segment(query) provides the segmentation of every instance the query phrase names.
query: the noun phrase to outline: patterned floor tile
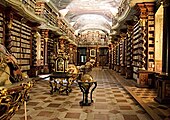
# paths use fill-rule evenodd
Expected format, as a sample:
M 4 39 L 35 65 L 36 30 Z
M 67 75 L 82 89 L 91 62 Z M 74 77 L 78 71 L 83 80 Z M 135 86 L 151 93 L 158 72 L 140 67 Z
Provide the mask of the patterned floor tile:
M 52 112 L 46 111 L 42 111 L 36 116 L 42 116 L 49 117 L 54 113 Z
M 65 118 L 70 118 L 79 119 L 80 117 L 80 113 L 70 113 L 70 112 L 66 114 Z
M 124 119 L 125 120 L 138 120 L 140 119 L 136 116 L 138 115 L 123 115 Z
M 52 107 L 56 108 L 60 106 L 61 104 L 54 103 L 50 103 L 47 107 Z
M 38 81 L 37 82 L 31 90 L 30 95 L 30 99 L 28 103 L 27 101 L 27 118 L 31 120 L 127 120 L 129 119 L 127 118 L 132 118 L 128 120 L 133 120 L 134 119 L 138 120 L 138 116 L 142 116 L 143 120 L 150 120 L 150 119 L 147 114 L 133 98 L 109 72 L 109 70 L 105 69 L 97 68 L 93 68 L 93 69 L 90 73 L 97 82 L 99 84 L 93 93 L 93 97 L 94 103 L 89 106 L 84 106 L 82 108 L 79 104 L 83 97 L 79 87 L 74 85 L 73 91 L 67 96 L 65 95 L 59 95 L 58 93 L 54 93 L 52 96 L 50 93 L 50 89 L 48 81 L 44 80 Z M 21 118 L 24 120 L 24 111 L 23 105 L 18 112 L 18 113 L 13 116 L 11 120 L 20 120 Z M 133 90 L 136 91 L 135 87 Z
M 120 110 L 132 110 L 131 106 L 119 106 Z
M 94 120 L 109 120 L 109 118 L 108 114 L 94 114 Z

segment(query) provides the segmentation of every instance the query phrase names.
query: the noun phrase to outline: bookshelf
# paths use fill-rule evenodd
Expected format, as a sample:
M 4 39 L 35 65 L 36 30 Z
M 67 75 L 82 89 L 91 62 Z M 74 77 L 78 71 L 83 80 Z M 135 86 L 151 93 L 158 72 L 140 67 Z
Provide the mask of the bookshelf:
M 118 43 L 116 47 L 116 59 L 117 57 L 116 62 L 116 71 L 119 72 L 120 68 L 120 44 Z
M 55 26 L 57 26 L 57 21 L 58 13 L 54 12 L 54 9 L 53 11 L 51 7 L 50 9 L 50 7 L 47 3 L 43 2 L 36 2 L 36 4 L 35 13 L 45 19 L 48 23 L 49 24 Z
M 32 32 L 32 37 L 33 35 L 32 42 L 32 53 L 31 51 L 32 55 L 32 64 L 30 65 L 35 66 L 37 65 L 37 62 L 38 58 L 37 60 L 38 53 L 37 52 L 38 46 L 38 42 L 39 42 L 37 38 L 38 38 L 38 34 L 36 32 L 37 31 Z
M 123 42 L 125 41 L 121 40 L 120 44 L 119 42 L 120 52 L 120 64 L 122 67 L 123 63 Z
M 125 51 L 126 55 L 124 56 L 126 56 L 125 61 L 126 61 L 125 65 L 126 63 L 126 78 L 132 78 L 133 76 L 132 72 L 133 74 L 133 68 L 132 64 L 133 60 L 133 27 L 132 22 L 130 26 L 129 24 L 127 27 L 128 28 L 127 31 L 127 35 L 125 44 L 126 48 L 125 47 L 126 53 Z
M 36 4 L 36 0 L 22 0 L 22 2 L 28 10 L 34 13 L 35 13 Z
M 11 35 L 11 39 L 12 39 L 11 43 L 12 47 L 11 45 L 11 51 L 12 53 L 16 58 L 19 64 L 19 65 L 23 71 L 26 71 L 30 69 L 30 59 L 31 51 L 30 49 L 31 45 L 30 47 L 31 33 L 31 27 L 27 26 L 27 25 L 22 23 L 19 21 L 14 19 L 12 24 Z
M 48 62 L 47 60 L 50 72 L 52 72 L 54 67 L 53 59 L 52 59 L 55 54 L 54 51 L 54 40 L 52 39 L 48 39 L 47 48 L 47 54 L 48 60 L 47 58 Z
M 113 59 L 114 66 L 114 70 L 116 70 L 115 66 L 116 68 L 116 47 L 114 43 L 113 54 L 114 58 Z
M 140 21 L 138 20 L 134 26 L 133 33 L 133 44 L 132 42 L 133 46 L 133 78 L 136 79 L 138 78 L 138 75 L 139 67 L 140 69 L 144 61 L 142 61 L 144 56 L 143 55 L 143 50 L 145 50 L 144 46 L 144 42 L 142 36 L 142 29 L 140 25 Z
M 150 4 L 145 3 L 146 7 L 148 11 L 148 19 L 147 26 L 147 30 L 148 36 L 147 34 L 148 40 L 148 45 L 147 43 L 148 48 L 147 53 L 148 55 L 147 64 L 148 62 L 147 66 L 147 70 L 150 71 L 154 71 L 155 69 L 155 59 L 154 61 L 155 57 L 155 39 L 154 41 L 155 35 L 154 36 L 155 30 L 155 20 L 154 7 L 154 3 L 148 3 Z
M 41 52 L 40 57 L 41 55 L 40 60 L 40 65 L 44 65 L 44 53 L 45 55 L 44 50 L 45 49 L 44 46 L 45 40 L 44 42 L 45 35 L 45 31 L 41 31 L 41 51 L 40 49 Z

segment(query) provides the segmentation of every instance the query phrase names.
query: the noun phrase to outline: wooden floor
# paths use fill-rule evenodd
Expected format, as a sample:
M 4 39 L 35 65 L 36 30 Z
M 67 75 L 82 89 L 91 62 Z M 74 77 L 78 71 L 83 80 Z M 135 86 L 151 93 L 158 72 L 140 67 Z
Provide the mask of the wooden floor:
M 56 93 L 50 96 L 50 88 L 48 80 L 42 80 L 37 82 L 30 92 L 30 99 L 27 103 L 27 116 L 28 120 L 135 120 L 166 119 L 166 120 L 170 119 L 170 114 L 169 110 L 170 110 L 167 106 L 160 105 L 152 100 L 156 95 L 156 90 L 151 90 L 144 88 L 136 88 L 134 80 L 127 80 L 125 79 L 117 73 L 112 70 L 106 69 L 97 68 L 93 68 L 93 69 L 90 73 L 96 81 L 97 81 L 98 85 L 93 94 L 94 103 L 90 106 L 80 107 L 79 103 L 82 99 L 82 93 L 76 83 L 73 87 L 73 91 L 68 95 L 60 95 Z M 23 105 L 18 112 L 12 117 L 12 120 L 24 120 L 24 110 Z

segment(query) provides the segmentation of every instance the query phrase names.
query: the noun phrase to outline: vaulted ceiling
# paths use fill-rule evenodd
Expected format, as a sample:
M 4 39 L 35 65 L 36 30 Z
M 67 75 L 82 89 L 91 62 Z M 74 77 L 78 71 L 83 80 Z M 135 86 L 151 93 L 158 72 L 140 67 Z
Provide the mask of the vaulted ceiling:
M 110 33 L 110 30 L 112 26 L 112 19 L 116 16 L 117 12 L 122 0 L 52 0 L 52 1 L 56 6 L 59 10 L 60 12 L 73 27 L 74 27 L 75 31 L 76 34 L 81 33 L 85 31 L 93 30 L 97 30 L 106 33 Z

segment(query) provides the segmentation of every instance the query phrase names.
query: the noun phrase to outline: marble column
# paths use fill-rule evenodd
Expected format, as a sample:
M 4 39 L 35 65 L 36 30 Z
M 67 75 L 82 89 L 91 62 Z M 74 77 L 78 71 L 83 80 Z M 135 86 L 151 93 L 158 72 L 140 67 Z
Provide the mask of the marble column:
M 120 65 L 121 65 L 120 69 L 121 73 L 121 75 L 126 75 L 126 71 L 125 67 L 126 69 L 125 64 L 125 41 L 127 33 L 126 35 L 127 31 L 127 29 L 121 29 L 121 35 L 120 33 L 121 38 L 122 46 L 121 50 L 122 48 L 121 52 L 122 58 Z
M 162 72 L 168 75 L 168 78 L 170 78 L 170 18 L 169 14 L 170 8 L 170 0 L 164 0 L 163 3 L 164 9 L 163 24 L 163 46 L 162 61 Z
M 169 14 L 170 8 L 170 0 L 164 0 L 163 3 L 164 8 L 163 25 L 163 43 L 162 64 L 162 74 L 161 74 L 159 79 L 158 82 L 158 94 L 156 98 L 154 99 L 157 101 L 161 103 L 170 103 L 170 18 Z

